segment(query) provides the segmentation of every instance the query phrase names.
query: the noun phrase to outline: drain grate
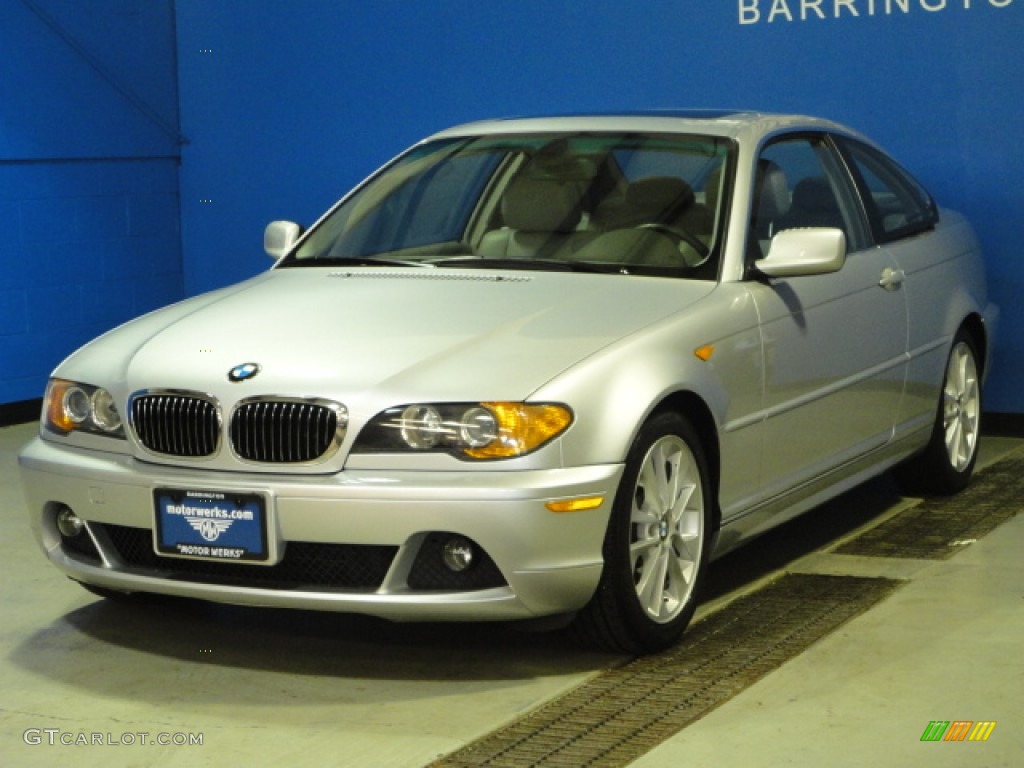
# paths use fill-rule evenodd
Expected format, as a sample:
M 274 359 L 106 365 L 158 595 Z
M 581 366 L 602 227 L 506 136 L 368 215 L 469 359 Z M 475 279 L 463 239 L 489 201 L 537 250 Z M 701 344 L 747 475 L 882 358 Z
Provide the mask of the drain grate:
M 929 498 L 835 549 L 838 554 L 919 559 L 945 559 L 961 549 L 964 544 L 980 538 L 1015 515 L 1024 491 L 1024 451 L 1018 450 L 977 474 L 965 490 L 953 497 Z
M 597 677 L 516 722 L 432 764 L 434 768 L 489 768 L 620 766 L 627 764 L 721 704 L 883 598 L 903 582 L 844 576 L 788 574 L 753 594 L 742 597 L 692 627 L 677 646 L 662 654 L 640 658 Z
M 603 674 L 502 729 L 433 763 L 431 768 L 616 768 L 631 762 L 748 687 L 850 619 L 869 609 L 904 582 L 889 579 L 809 574 L 787 574 L 758 591 L 738 599 L 690 628 L 679 645 L 661 654 L 640 658 Z M 1017 451 L 977 474 L 969 488 L 954 497 L 925 500 L 837 549 L 839 553 L 871 556 L 942 559 L 959 550 L 964 542 L 980 538 L 1014 515 L 1024 492 L 1024 450 Z

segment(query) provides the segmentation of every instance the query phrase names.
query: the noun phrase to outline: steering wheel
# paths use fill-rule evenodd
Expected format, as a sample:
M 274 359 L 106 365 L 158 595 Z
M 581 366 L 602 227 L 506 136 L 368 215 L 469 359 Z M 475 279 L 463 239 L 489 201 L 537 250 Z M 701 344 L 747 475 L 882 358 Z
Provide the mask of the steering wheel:
M 697 252 L 699 259 L 696 263 L 686 265 L 690 267 L 700 266 L 707 260 L 710 254 L 710 249 L 699 239 L 689 232 L 661 223 L 654 222 L 638 225 L 634 229 L 655 231 L 671 238 L 678 244 L 685 243 L 690 246 Z

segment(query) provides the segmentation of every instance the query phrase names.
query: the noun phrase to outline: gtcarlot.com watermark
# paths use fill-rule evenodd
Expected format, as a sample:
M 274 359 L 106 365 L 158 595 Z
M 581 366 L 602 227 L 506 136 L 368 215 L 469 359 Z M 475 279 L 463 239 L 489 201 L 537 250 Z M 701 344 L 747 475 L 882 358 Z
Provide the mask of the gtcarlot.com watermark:
M 116 734 L 109 732 L 66 731 L 54 728 L 28 728 L 22 735 L 24 743 L 31 746 L 47 745 L 52 746 L 203 746 L 203 733 L 167 732 L 127 732 Z

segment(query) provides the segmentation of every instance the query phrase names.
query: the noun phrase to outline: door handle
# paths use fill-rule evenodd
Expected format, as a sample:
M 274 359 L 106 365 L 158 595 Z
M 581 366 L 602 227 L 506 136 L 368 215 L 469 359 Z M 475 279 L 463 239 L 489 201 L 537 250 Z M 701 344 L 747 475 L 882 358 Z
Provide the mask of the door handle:
M 905 279 L 906 276 L 904 270 L 900 269 L 887 268 L 885 268 L 879 281 L 879 285 L 887 290 L 892 291 L 897 290 Z

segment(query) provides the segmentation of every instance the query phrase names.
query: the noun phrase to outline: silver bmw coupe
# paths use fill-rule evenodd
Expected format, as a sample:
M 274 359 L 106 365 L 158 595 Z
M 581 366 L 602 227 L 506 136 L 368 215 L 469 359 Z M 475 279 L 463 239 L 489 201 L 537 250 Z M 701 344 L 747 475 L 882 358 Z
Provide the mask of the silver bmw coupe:
M 55 369 L 46 391 L 39 435 L 19 455 L 32 526 L 46 556 L 62 572 L 103 597 L 158 593 L 240 604 L 363 613 L 395 620 L 510 620 L 565 616 L 584 637 L 614 651 L 647 652 L 673 644 L 690 621 L 711 559 L 891 467 L 911 487 L 953 493 L 969 482 L 978 448 L 982 383 L 998 311 L 988 300 L 978 241 L 963 216 L 940 207 L 918 182 L 867 138 L 832 122 L 804 117 L 732 112 L 663 112 L 649 114 L 500 120 L 453 127 L 416 144 L 349 193 L 308 231 L 291 222 L 272 222 L 264 234 L 274 267 L 243 283 L 187 300 L 127 323 L 83 347 Z

